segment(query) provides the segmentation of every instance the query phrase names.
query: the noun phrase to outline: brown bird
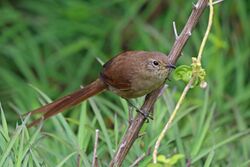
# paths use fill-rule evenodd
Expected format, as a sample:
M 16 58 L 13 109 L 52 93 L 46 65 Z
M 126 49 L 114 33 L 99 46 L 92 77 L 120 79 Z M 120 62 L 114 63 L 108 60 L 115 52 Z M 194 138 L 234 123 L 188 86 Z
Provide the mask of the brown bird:
M 168 74 L 172 68 L 175 68 L 175 66 L 169 63 L 168 58 L 165 54 L 158 52 L 136 51 L 127 51 L 116 56 L 103 65 L 103 69 L 100 74 L 99 78 L 94 81 L 85 87 L 61 98 L 53 102 L 35 110 L 28 113 L 32 115 L 36 113 L 43 113 L 43 119 L 45 120 L 52 116 L 65 110 L 66 109 L 76 105 L 92 96 L 93 96 L 105 90 L 109 90 L 122 97 L 126 99 L 135 98 L 140 97 L 147 94 L 160 87 L 164 83 L 167 78 Z M 34 126 L 40 122 L 42 118 L 40 118 L 32 122 L 28 127 Z

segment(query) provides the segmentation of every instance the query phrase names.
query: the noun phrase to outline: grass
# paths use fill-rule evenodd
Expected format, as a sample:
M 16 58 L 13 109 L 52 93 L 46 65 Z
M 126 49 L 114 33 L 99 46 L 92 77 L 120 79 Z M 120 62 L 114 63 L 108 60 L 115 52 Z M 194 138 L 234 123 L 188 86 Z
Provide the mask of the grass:
M 34 118 L 20 119 L 19 115 L 31 110 L 53 99 L 57 98 L 93 81 L 101 70 L 101 66 L 97 58 L 104 62 L 124 50 L 155 50 L 167 53 L 175 39 L 172 28 L 172 21 L 176 22 L 178 31 L 180 31 L 190 13 L 192 1 L 174 1 L 164 2 L 159 0 L 153 1 L 140 0 L 136 1 L 129 1 L 111 0 L 107 2 L 74 0 L 51 1 L 47 0 L 41 1 L 23 0 L 18 2 L 5 0 L 1 2 L 0 11 L 0 27 L 1 31 L 0 42 L 0 91 L 1 111 L 0 142 L 0 166 L 91 166 L 93 151 L 95 129 L 100 129 L 100 136 L 97 153 L 101 166 L 108 166 L 109 162 L 121 139 L 128 124 L 128 109 L 124 100 L 109 92 L 104 93 L 92 98 L 78 106 L 46 121 L 37 128 L 27 129 L 24 124 Z M 249 3 L 245 0 L 236 2 L 226 1 L 219 5 L 215 6 L 214 24 L 206 46 L 202 62 L 207 72 L 207 81 L 209 86 L 206 90 L 195 88 L 188 95 L 172 127 L 161 145 L 159 153 L 171 159 L 175 154 L 182 154 L 186 157 L 179 160 L 176 166 L 186 166 L 186 160 L 194 166 L 250 166 L 250 106 L 249 102 L 250 96 L 249 71 L 250 55 L 249 10 Z M 126 159 L 123 166 L 129 166 L 150 147 L 154 146 L 156 139 L 167 120 L 185 84 L 172 80 L 168 88 L 157 102 L 155 107 L 154 120 L 144 125 L 141 131 L 142 137 L 135 142 Z M 192 55 L 196 55 L 207 23 L 207 10 L 183 51 L 183 55 L 177 64 L 190 64 Z M 152 160 L 151 154 L 141 162 L 139 166 L 147 166 Z M 143 99 L 137 99 L 136 105 L 140 105 Z

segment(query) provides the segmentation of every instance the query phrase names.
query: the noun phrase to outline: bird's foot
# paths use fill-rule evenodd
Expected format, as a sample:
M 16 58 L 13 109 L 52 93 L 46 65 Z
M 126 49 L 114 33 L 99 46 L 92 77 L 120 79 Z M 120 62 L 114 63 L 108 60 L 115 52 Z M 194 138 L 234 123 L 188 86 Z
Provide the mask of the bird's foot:
M 136 111 L 138 112 L 142 115 L 143 115 L 146 120 L 147 124 L 149 121 L 149 119 L 153 120 L 153 119 L 152 115 L 148 112 L 146 112 L 142 110 L 137 108 Z
M 147 124 L 149 121 L 149 119 L 153 120 L 153 118 L 151 114 L 150 116 L 150 112 L 146 112 L 139 108 L 135 105 L 134 106 L 133 102 L 127 99 L 127 101 L 129 105 L 130 106 L 134 108 L 135 108 L 136 112 L 141 113 L 139 114 L 143 115 L 146 120 Z M 131 123 L 131 119 L 128 120 L 130 120 L 129 123 Z M 128 115 L 133 115 L 131 113 Z M 129 111 L 131 112 L 130 108 Z

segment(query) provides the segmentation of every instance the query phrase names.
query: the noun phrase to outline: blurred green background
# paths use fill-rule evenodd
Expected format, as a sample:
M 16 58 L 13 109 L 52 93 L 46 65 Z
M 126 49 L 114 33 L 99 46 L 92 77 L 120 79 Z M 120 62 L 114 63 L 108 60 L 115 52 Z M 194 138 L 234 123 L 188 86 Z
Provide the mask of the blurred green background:
M 125 101 L 112 93 L 106 92 L 90 99 L 81 105 L 65 112 L 45 122 L 42 129 L 36 128 L 27 130 L 24 126 L 16 126 L 22 124 L 20 115 L 38 107 L 49 99 L 55 99 L 91 82 L 98 77 L 101 67 L 101 62 L 105 62 L 117 54 L 126 50 L 147 50 L 168 53 L 175 39 L 172 26 L 174 20 L 180 33 L 192 9 L 192 0 L 177 0 L 173 1 L 161 0 L 111 0 L 107 1 L 89 0 L 1 0 L 0 6 L 0 99 L 2 106 L 1 112 L 0 143 L 0 166 L 91 166 L 93 151 L 93 144 L 96 128 L 100 129 L 100 136 L 97 155 L 101 166 L 107 166 L 119 143 L 128 125 L 128 109 Z M 165 138 L 158 152 L 173 161 L 175 155 L 180 154 L 185 157 L 178 160 L 175 166 L 185 166 L 191 163 L 192 166 L 250 166 L 250 64 L 250 11 L 250 5 L 247 0 L 235 1 L 225 0 L 223 3 L 216 5 L 213 26 L 204 53 L 202 62 L 207 74 L 208 89 L 195 88 L 191 90 L 182 106 L 172 127 Z M 157 103 L 155 107 L 154 119 L 144 126 L 140 133 L 145 134 L 136 141 L 125 161 L 123 166 L 129 166 L 141 155 L 154 146 L 156 139 L 168 118 L 185 85 L 173 80 L 168 82 L 169 87 Z M 208 15 L 208 10 L 206 10 L 183 51 L 183 55 L 178 61 L 178 65 L 191 63 L 191 57 L 196 56 L 207 25 Z M 142 160 L 139 166 L 146 166 L 152 161 L 151 154 Z M 136 103 L 139 107 L 143 99 L 138 99 Z

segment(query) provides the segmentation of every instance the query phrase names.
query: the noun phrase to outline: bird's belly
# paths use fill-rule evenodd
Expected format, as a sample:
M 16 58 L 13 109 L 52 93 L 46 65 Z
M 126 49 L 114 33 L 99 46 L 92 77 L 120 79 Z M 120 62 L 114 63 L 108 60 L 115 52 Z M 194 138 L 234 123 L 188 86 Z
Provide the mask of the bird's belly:
M 132 84 L 130 89 L 123 90 L 115 88 L 111 86 L 109 86 L 109 90 L 124 98 L 135 98 L 143 96 L 151 92 L 159 87 L 164 83 L 161 81 L 153 80 L 155 81 L 147 80 L 143 80 L 143 82 L 134 82 L 134 84 Z

